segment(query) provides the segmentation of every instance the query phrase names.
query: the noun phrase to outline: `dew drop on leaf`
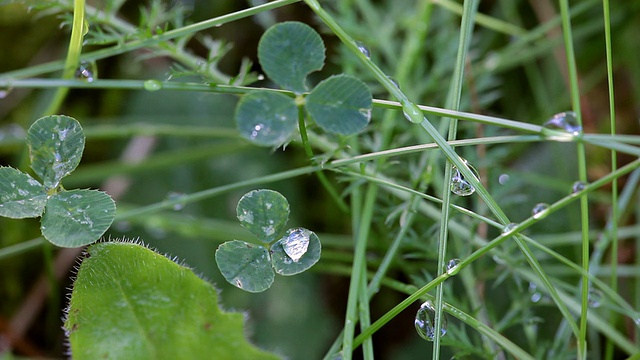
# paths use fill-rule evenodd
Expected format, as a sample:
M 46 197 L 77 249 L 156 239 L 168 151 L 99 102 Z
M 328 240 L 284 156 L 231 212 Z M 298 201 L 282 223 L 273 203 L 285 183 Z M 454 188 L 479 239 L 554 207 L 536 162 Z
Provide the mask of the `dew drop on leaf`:
M 157 80 L 147 80 L 144 82 L 144 86 L 145 90 L 150 91 L 157 91 L 162 89 L 162 82 L 161 82 Z
M 9 87 L 0 87 L 0 99 L 6 98 L 10 93 L 12 89 Z
M 431 301 L 425 301 L 420 307 L 415 317 L 414 324 L 417 332 L 424 340 L 432 341 L 435 337 L 435 331 L 436 315 L 435 308 Z M 446 334 L 447 320 L 443 312 L 442 316 L 440 332 L 442 337 Z
M 600 290 L 593 288 L 588 290 L 588 306 L 592 308 L 597 308 L 601 306 L 602 304 L 603 294 Z
M 420 123 L 424 120 L 424 116 L 422 112 L 417 105 L 408 101 L 402 102 L 403 110 L 403 114 L 407 120 L 413 123 Z
M 451 192 L 457 195 L 462 196 L 469 196 L 473 194 L 476 190 L 471 184 L 462 174 L 456 166 L 452 166 L 452 174 L 450 188 Z M 478 181 L 479 179 L 479 175 L 474 167 L 470 165 L 466 159 L 461 159 L 469 168 L 472 172 Z
M 368 47 L 363 43 L 359 41 L 356 41 L 356 45 L 359 51 L 363 54 L 369 59 L 370 59 L 371 55 L 371 53 Z
M 532 214 L 534 219 L 541 219 L 547 216 L 548 212 L 549 205 L 545 203 L 539 203 L 534 206 L 532 210 Z
M 513 231 L 513 230 L 519 225 L 515 223 L 510 223 L 506 225 L 505 226 L 502 231 L 502 234 L 507 234 Z
M 390 76 L 388 76 L 388 78 L 393 84 L 396 88 L 400 89 L 400 86 L 397 80 L 394 78 Z
M 169 201 L 178 201 L 186 195 L 184 193 L 174 192 L 168 192 L 166 200 Z M 186 204 L 183 202 L 177 202 L 177 203 L 173 205 L 173 210 L 178 211 L 183 210 Z
M 580 181 L 577 181 L 573 183 L 572 188 L 572 194 L 575 194 L 585 189 L 586 185 L 585 183 Z
M 502 185 L 506 184 L 510 179 L 510 176 L 507 174 L 501 174 L 498 179 L 499 184 Z
M 298 262 L 302 256 L 306 253 L 309 245 L 309 240 L 311 233 L 309 230 L 303 228 L 289 229 L 286 239 L 282 242 L 283 248 L 285 252 L 294 262 Z
M 531 282 L 529 284 L 529 292 L 531 295 L 531 301 L 535 303 L 539 302 L 540 301 L 542 297 L 542 293 L 537 290 L 537 286 L 535 283 Z
M 76 79 L 88 81 L 86 82 L 93 82 L 95 79 L 94 71 L 93 66 L 91 63 L 85 61 L 81 61 L 80 64 L 76 70 L 74 75 Z
M 447 274 L 451 276 L 455 275 L 459 272 L 460 268 L 459 265 L 461 261 L 460 259 L 456 258 L 455 258 L 448 261 L 446 266 L 446 270 Z
M 548 129 L 565 131 L 575 136 L 579 135 L 582 131 L 582 128 L 579 124 L 575 113 L 571 111 L 556 113 L 553 117 L 543 124 L 543 127 Z

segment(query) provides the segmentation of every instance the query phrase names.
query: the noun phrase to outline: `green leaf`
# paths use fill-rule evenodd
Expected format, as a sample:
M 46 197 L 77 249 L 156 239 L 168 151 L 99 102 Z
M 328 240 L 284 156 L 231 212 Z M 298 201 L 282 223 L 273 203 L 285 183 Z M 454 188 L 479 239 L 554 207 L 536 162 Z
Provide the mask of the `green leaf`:
M 79 270 L 73 289 L 64 327 L 69 337 L 73 359 L 277 359 L 276 356 L 257 349 L 244 338 L 243 315 L 239 313 L 227 313 L 220 310 L 217 299 L 218 295 L 214 288 L 191 271 L 148 249 L 132 243 L 115 243 L 109 242 L 90 246 Z
M 245 138 L 259 145 L 266 146 L 278 146 L 286 142 L 296 130 L 298 115 L 298 110 L 293 99 L 285 95 L 277 93 L 262 91 L 258 91 L 243 96 L 237 106 L 235 114 L 236 125 L 241 135 Z
M 254 293 L 261 292 L 269 288 L 273 282 L 275 276 L 271 264 L 270 256 L 268 251 L 265 247 L 241 241 L 235 240 L 221 244 L 216 251 L 215 256 L 218 267 L 226 280 L 233 285 L 243 290 Z
M 50 197 L 47 202 L 44 215 L 42 216 L 41 229 L 45 238 L 55 245 L 63 247 L 80 247 L 91 243 L 99 239 L 110 226 L 115 217 L 116 208 L 113 200 L 105 193 L 95 190 L 74 190 L 61 192 Z
M 30 150 L 31 166 L 34 171 L 43 181 L 45 188 L 49 189 L 56 188 L 59 184 L 61 179 L 76 169 L 81 159 L 85 144 L 85 138 L 79 122 L 68 116 L 54 115 L 40 118 L 29 128 L 26 139 Z
M 3 216 L 16 219 L 36 217 L 40 216 L 44 210 L 47 198 L 47 194 L 42 184 L 27 174 L 23 173 L 19 170 L 8 167 L 0 167 L 0 216 Z
M 319 83 L 307 97 L 305 106 L 307 111 L 319 126 L 326 131 L 345 135 L 349 135 L 357 133 L 364 129 L 369 122 L 371 117 L 372 99 L 372 94 L 366 85 L 361 81 L 351 76 L 345 74 L 330 77 Z
M 251 232 L 263 242 L 270 243 L 278 238 L 287 223 L 290 211 L 288 202 L 286 198 L 276 191 L 265 189 L 261 189 L 246 193 L 239 201 L 237 207 L 237 216 L 242 226 Z
M 302 93 L 308 91 L 305 81 L 308 74 L 321 69 L 324 65 L 325 49 L 322 39 L 317 32 L 307 25 L 299 22 L 283 22 L 273 26 L 264 33 L 258 45 L 258 58 L 263 70 L 269 78 L 283 88 L 298 93 Z
M 278 274 L 287 276 L 297 274 L 305 271 L 310 268 L 319 261 L 321 254 L 321 244 L 316 234 L 304 228 L 289 229 L 284 237 L 276 242 L 271 247 L 271 259 L 273 268 Z M 308 239 L 308 245 L 303 254 L 295 254 L 291 257 L 292 252 L 284 250 L 286 246 L 294 240 L 299 240 L 300 236 Z

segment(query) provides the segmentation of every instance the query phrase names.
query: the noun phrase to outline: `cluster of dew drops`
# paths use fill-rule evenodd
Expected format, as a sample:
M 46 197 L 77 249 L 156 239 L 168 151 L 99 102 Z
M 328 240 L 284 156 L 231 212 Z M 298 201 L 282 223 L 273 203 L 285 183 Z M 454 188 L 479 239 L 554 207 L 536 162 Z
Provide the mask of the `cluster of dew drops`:
M 555 136 L 558 132 L 567 134 L 571 136 L 578 136 L 582 133 L 582 129 L 577 120 L 575 113 L 569 111 L 556 114 L 543 124 L 543 135 Z M 417 333 L 426 340 L 433 341 L 436 333 L 436 311 L 431 301 L 426 301 L 420 307 L 416 314 L 414 322 Z M 450 191 L 459 196 L 470 196 L 477 190 L 464 176 L 457 167 L 453 165 L 450 187 Z M 532 209 L 532 217 L 540 220 L 548 215 L 550 206 L 545 203 L 538 203 Z M 596 288 L 589 291 L 589 306 L 594 307 L 600 306 L 602 295 Z M 456 274 L 459 270 L 460 259 L 452 259 L 447 264 L 446 273 L 451 276 Z M 533 282 L 530 286 L 531 298 L 533 302 L 539 302 L 543 295 L 538 291 L 536 286 Z M 576 195 L 586 188 L 585 183 L 578 181 L 572 185 L 571 194 Z M 467 166 L 476 180 L 480 180 L 477 170 L 465 159 L 460 159 Z M 442 313 L 440 332 L 441 336 L 446 335 L 447 317 Z M 515 230 L 518 224 L 510 223 L 504 227 L 502 234 L 508 234 Z M 499 177 L 500 184 L 506 183 L 509 179 L 508 175 L 504 174 Z

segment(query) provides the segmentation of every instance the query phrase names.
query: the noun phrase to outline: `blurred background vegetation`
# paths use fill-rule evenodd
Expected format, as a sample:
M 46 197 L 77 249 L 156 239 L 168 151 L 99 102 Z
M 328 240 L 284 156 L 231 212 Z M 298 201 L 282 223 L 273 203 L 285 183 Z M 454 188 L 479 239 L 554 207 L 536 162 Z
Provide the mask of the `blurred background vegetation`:
M 237 96 L 205 92 L 144 91 L 117 89 L 72 89 L 58 112 L 77 118 L 87 130 L 88 140 L 82 164 L 63 184 L 68 188 L 104 188 L 123 186 L 117 200 L 119 210 L 159 202 L 167 198 L 270 174 L 309 164 L 296 140 L 283 151 L 258 148 L 237 137 L 232 116 Z M 112 238 L 139 238 L 154 248 L 182 260 L 220 289 L 224 308 L 247 312 L 251 339 L 260 346 L 294 359 L 320 359 L 342 327 L 347 295 L 352 243 L 349 216 L 339 211 L 315 177 L 309 176 L 264 185 L 285 195 L 291 204 L 290 226 L 304 226 L 318 233 L 323 243 L 323 259 L 309 272 L 292 278 L 279 278 L 268 292 L 250 295 L 226 283 L 214 263 L 213 252 L 222 241 L 251 238 L 235 219 L 235 203 L 249 188 L 220 195 L 179 209 L 115 223 L 107 235 Z M 481 0 L 479 11 L 487 21 L 476 24 L 465 79 L 461 110 L 539 124 L 555 113 L 570 109 L 566 64 L 559 25 L 540 32 L 540 24 L 557 22 L 559 10 L 552 0 Z M 387 74 L 401 79 L 401 89 L 419 104 L 442 107 L 447 95 L 458 42 L 461 1 L 336 0 L 323 2 L 347 32 L 370 47 L 372 58 Z M 0 357 L 10 349 L 23 356 L 63 357 L 65 348 L 61 322 L 74 261 L 62 263 L 59 250 L 43 246 L 0 260 Z M 460 150 L 480 172 L 483 181 L 511 219 L 525 219 L 536 202 L 551 202 L 566 194 L 576 177 L 574 144 L 538 143 L 471 147 Z M 297 3 L 201 32 L 184 43 L 184 52 L 204 58 L 218 50 L 215 67 L 229 77 L 261 73 L 256 57 L 257 42 L 266 28 L 277 21 L 296 20 L 312 25 L 323 35 L 327 48 L 327 67 L 310 77 L 312 83 L 339 72 L 354 74 L 369 84 L 375 98 L 386 99 L 388 95 L 303 3 Z M 531 302 L 527 282 L 512 274 L 505 275 L 505 266 L 488 257 L 473 265 L 475 284 L 447 281 L 446 300 L 477 314 L 468 292 L 476 292 L 492 322 L 505 321 L 506 307 L 515 312 L 513 341 L 534 355 L 549 347 L 560 317 L 548 304 Z M 0 74 L 64 58 L 69 40 L 70 2 L 56 1 L 46 4 L 4 1 L 0 7 Z M 220 0 L 146 1 L 124 1 L 117 17 L 130 28 L 91 23 L 85 52 L 100 49 L 113 39 L 139 36 L 139 32 L 170 29 L 244 9 L 263 1 Z M 572 1 L 572 20 L 581 91 L 585 132 L 607 133 L 610 125 L 601 1 Z M 639 134 L 640 64 L 637 59 L 640 46 L 640 2 L 623 1 L 612 4 L 613 57 L 619 134 Z M 23 131 L 47 108 L 55 89 L 13 89 L 0 99 L 0 163 L 24 168 Z M 149 79 L 208 82 L 216 81 L 156 48 L 135 51 L 97 61 L 93 70 L 98 79 Z M 409 233 L 390 276 L 404 282 L 421 284 L 433 277 L 437 255 L 437 221 L 423 216 Z M 412 307 L 373 336 L 380 359 L 412 359 L 430 353 L 430 345 L 415 334 Z M 539 240 L 578 263 L 579 243 L 579 210 L 576 204 L 529 231 L 531 235 L 547 234 Z M 369 268 L 374 270 L 398 230 L 403 201 L 384 191 L 379 197 L 370 242 Z M 386 115 L 395 119 L 391 145 L 397 147 L 429 142 L 398 113 L 390 114 L 375 108 L 371 125 L 356 139 L 361 153 L 380 150 L 380 122 Z M 38 220 L 0 219 L 0 248 L 5 248 L 40 236 Z M 482 344 L 481 337 L 452 320 L 443 355 L 475 359 L 471 343 Z M 416 155 L 387 160 L 384 174 L 409 185 L 424 174 Z M 211 136 L 146 135 L 131 125 L 210 126 Z M 596 179 L 611 171 L 609 152 L 588 147 L 589 178 Z M 591 221 L 594 229 L 603 229 L 609 210 L 608 188 L 592 196 Z M 372 318 L 377 318 L 405 297 L 385 288 L 372 301 Z M 462 122 L 458 138 L 508 134 L 506 130 Z M 461 234 L 453 234 L 450 257 L 465 257 L 475 246 Z M 637 270 L 637 253 L 632 241 L 620 242 L 619 261 Z M 624 297 L 638 300 L 638 274 L 620 279 Z M 489 238 L 498 234 L 458 214 L 454 220 Z M 614 325 L 636 342 L 638 329 L 621 317 Z M 625 211 L 621 226 L 637 224 L 637 207 Z M 513 256 L 508 266 L 527 266 L 521 254 L 505 245 Z M 342 190 L 361 183 L 329 175 Z M 457 202 L 483 214 L 482 205 L 463 198 Z M 87 2 L 99 10 L 119 1 L 99 0 Z M 553 234 L 568 235 L 563 245 L 554 246 Z M 429 174 L 435 179 L 442 178 L 442 165 Z M 317 136 L 334 144 L 344 144 L 339 138 Z M 425 39 L 414 37 L 426 25 L 429 20 Z M 443 185 L 435 183 L 430 192 L 438 196 Z M 251 86 L 272 86 L 264 79 Z M 510 175 L 505 183 L 497 180 L 501 174 Z M 630 160 L 621 154 L 619 167 Z M 413 45 L 415 51 L 406 56 L 405 50 Z M 576 273 L 567 276 L 575 285 Z

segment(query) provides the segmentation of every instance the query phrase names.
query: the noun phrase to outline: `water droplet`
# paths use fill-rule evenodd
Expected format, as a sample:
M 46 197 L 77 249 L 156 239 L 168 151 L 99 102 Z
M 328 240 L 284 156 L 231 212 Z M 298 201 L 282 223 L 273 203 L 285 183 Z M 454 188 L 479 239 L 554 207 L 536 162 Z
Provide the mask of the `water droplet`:
M 593 288 L 588 290 L 588 306 L 592 308 L 596 308 L 601 306 L 602 304 L 602 300 L 604 296 L 602 292 L 597 289 Z
M 162 89 L 162 82 L 161 82 L 157 80 L 147 80 L 144 82 L 144 86 L 145 90 L 150 91 L 157 91 L 161 89 Z
M 174 192 L 169 192 L 167 195 L 167 201 L 174 201 L 179 200 L 185 196 L 185 194 L 184 193 Z M 186 205 L 187 204 L 183 202 L 179 202 L 173 205 L 173 210 L 178 211 L 183 210 Z
M 371 53 L 368 47 L 363 43 L 359 41 L 356 41 L 356 45 L 359 51 L 363 54 L 369 59 L 370 59 L 371 55 Z
M 634 318 L 636 319 L 633 319 L 635 324 L 640 328 L 640 314 L 637 314 L 639 315 Z
M 76 70 L 74 75 L 76 79 L 79 79 L 84 80 L 88 82 L 92 82 L 96 79 L 95 78 L 94 72 L 95 73 L 93 64 L 85 61 L 81 61 L 77 69 Z
M 532 210 L 532 214 L 534 219 L 541 219 L 547 216 L 548 212 L 549 205 L 545 203 L 539 203 L 534 206 Z
M 0 87 L 0 99 L 6 98 L 10 93 L 12 90 L 12 88 L 10 87 Z
M 388 79 L 393 83 L 396 88 L 400 89 L 400 86 L 397 80 L 394 78 L 390 76 L 388 76 Z
M 510 223 L 506 225 L 505 226 L 502 231 L 502 234 L 507 234 L 513 231 L 518 225 L 517 223 Z
M 575 194 L 582 191 L 586 186 L 585 182 L 577 181 L 573 183 L 572 188 L 572 194 Z
M 264 74 L 258 74 L 257 76 L 257 80 L 260 81 L 264 80 L 265 78 Z
M 302 228 L 289 229 L 285 240 L 282 242 L 283 248 L 285 252 L 294 262 L 298 262 L 302 256 L 306 253 L 309 245 L 309 240 L 311 233 L 309 230 Z
M 424 120 L 424 116 L 422 112 L 417 105 L 411 102 L 407 101 L 402 103 L 403 109 L 403 113 L 406 119 L 411 122 L 414 123 L 420 123 Z
M 424 340 L 433 341 L 435 334 L 436 313 L 435 308 L 431 301 L 427 301 L 422 304 L 417 312 L 414 323 L 417 332 Z M 440 332 L 443 337 L 446 333 L 447 321 L 444 312 L 442 315 Z
M 457 195 L 462 196 L 469 196 L 474 193 L 476 189 L 473 187 L 469 181 L 465 179 L 465 178 L 456 166 L 452 166 L 452 175 L 450 187 L 451 192 Z M 469 168 L 472 172 L 476 179 L 479 180 L 479 176 L 476 169 L 468 163 L 467 159 L 461 159 Z
M 510 176 L 507 174 L 501 174 L 498 179 L 499 184 L 503 185 L 507 183 L 510 179 Z
M 531 301 L 535 303 L 539 302 L 540 301 L 542 297 L 542 293 L 537 290 L 537 286 L 535 283 L 531 282 L 529 284 L 529 289 L 528 289 L 531 294 Z
M 543 128 L 554 130 L 559 130 L 567 132 L 575 136 L 577 136 L 582 132 L 582 128 L 579 124 L 575 113 L 571 111 L 556 113 L 553 117 L 543 124 Z
M 462 260 L 455 258 L 450 260 L 449 260 L 447 264 L 446 269 L 447 274 L 451 276 L 456 275 L 459 271 L 460 269 L 459 264 Z
M 250 136 L 250 140 L 254 140 L 260 136 L 267 136 L 271 130 L 270 128 L 261 123 L 255 125 Z

